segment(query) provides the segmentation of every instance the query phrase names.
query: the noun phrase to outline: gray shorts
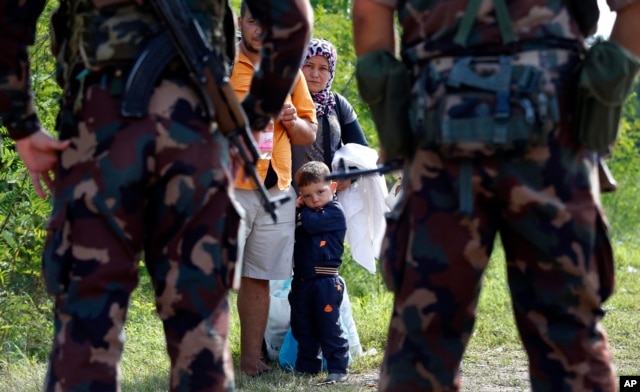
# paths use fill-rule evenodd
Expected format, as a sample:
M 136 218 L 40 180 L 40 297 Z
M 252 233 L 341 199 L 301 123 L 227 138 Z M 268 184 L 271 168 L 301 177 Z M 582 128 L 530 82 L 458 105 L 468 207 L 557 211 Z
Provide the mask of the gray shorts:
M 292 277 L 295 222 L 295 193 L 292 187 L 285 191 L 279 190 L 277 186 L 268 190 L 271 196 L 286 194 L 292 197 L 289 201 L 279 207 L 277 223 L 274 223 L 271 217 L 263 208 L 259 194 L 253 190 L 236 189 L 235 194 L 237 201 L 245 210 L 246 241 L 244 248 L 242 277 L 269 280 L 283 280 Z

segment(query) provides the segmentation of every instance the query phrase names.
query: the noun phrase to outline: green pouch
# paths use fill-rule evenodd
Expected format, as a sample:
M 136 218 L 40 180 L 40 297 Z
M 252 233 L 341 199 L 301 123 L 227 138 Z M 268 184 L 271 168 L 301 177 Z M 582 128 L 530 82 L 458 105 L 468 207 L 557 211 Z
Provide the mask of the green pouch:
M 358 57 L 356 69 L 356 76 L 361 97 L 368 105 L 377 129 L 380 143 L 388 157 L 409 157 L 413 152 L 414 146 L 408 111 L 410 94 L 410 77 L 406 66 L 387 51 L 380 50 Z
M 617 137 L 623 105 L 633 86 L 635 77 L 640 69 L 640 60 L 634 55 L 614 42 L 602 40 L 594 44 L 589 50 L 580 70 L 578 82 L 575 127 L 575 132 L 577 139 L 580 144 L 598 152 L 606 152 Z

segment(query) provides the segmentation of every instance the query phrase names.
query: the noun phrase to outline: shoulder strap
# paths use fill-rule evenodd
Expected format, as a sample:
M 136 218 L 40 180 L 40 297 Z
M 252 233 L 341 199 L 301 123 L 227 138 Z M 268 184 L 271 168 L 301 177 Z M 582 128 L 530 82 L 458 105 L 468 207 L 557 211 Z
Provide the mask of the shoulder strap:
M 323 149 L 323 154 L 324 162 L 331 170 L 332 164 L 332 155 L 331 136 L 330 123 L 327 115 L 322 117 L 322 127 Z
M 457 33 L 454 39 L 455 43 L 462 46 L 466 46 L 468 37 L 475 21 L 476 15 L 481 2 L 481 0 L 469 0 L 468 4 L 459 25 Z M 510 22 L 505 0 L 494 0 L 494 9 L 504 45 L 512 42 L 516 39 Z

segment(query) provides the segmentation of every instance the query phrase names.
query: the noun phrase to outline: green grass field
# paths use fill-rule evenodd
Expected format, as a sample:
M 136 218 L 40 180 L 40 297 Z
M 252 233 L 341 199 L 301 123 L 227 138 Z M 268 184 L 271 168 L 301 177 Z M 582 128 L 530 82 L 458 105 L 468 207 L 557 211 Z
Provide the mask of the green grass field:
M 475 331 L 463 362 L 463 389 L 471 391 L 517 391 L 529 389 L 526 359 L 515 330 L 504 274 L 503 254 L 498 250 L 494 255 L 487 271 L 479 308 L 479 316 Z M 140 392 L 166 391 L 168 366 L 161 327 L 154 310 L 149 280 L 144 278 L 132 301 L 130 315 L 126 328 L 126 347 L 122 363 L 123 378 L 122 391 Z M 392 299 L 390 294 L 385 291 L 378 275 L 370 275 L 356 266 L 348 265 L 343 273 L 347 278 L 354 315 L 363 349 L 374 351 L 374 354 L 358 358 L 351 367 L 352 377 L 348 383 L 339 387 L 341 391 L 370 391 L 374 387 L 386 337 L 386 331 Z M 640 322 L 640 287 L 637 283 L 640 271 L 639 248 L 636 243 L 617 243 L 615 247 L 617 262 L 616 271 L 618 280 L 616 293 L 606 304 L 607 315 L 604 320 L 618 373 L 622 375 L 640 374 L 640 337 L 637 326 Z M 40 390 L 45 370 L 45 363 L 23 354 L 16 348 L 10 358 L 0 359 L 0 392 L 31 392 Z M 259 378 L 236 377 L 237 389 L 243 391 L 302 391 L 315 389 L 315 383 L 321 379 L 297 379 L 282 371 L 277 371 Z M 234 360 L 238 359 L 239 341 L 239 324 L 235 308 L 236 295 L 232 292 L 230 296 L 232 319 L 230 339 Z M 50 332 L 43 327 L 39 333 L 47 336 Z

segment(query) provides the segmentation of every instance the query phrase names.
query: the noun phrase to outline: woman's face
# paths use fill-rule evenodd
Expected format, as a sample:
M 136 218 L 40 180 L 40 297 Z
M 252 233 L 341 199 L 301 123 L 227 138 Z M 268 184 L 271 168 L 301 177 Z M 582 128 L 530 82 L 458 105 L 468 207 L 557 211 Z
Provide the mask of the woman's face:
M 310 92 L 313 93 L 317 93 L 321 91 L 326 87 L 330 77 L 329 64 L 328 59 L 323 56 L 317 55 L 310 58 L 304 65 L 302 69 L 304 75 Z

